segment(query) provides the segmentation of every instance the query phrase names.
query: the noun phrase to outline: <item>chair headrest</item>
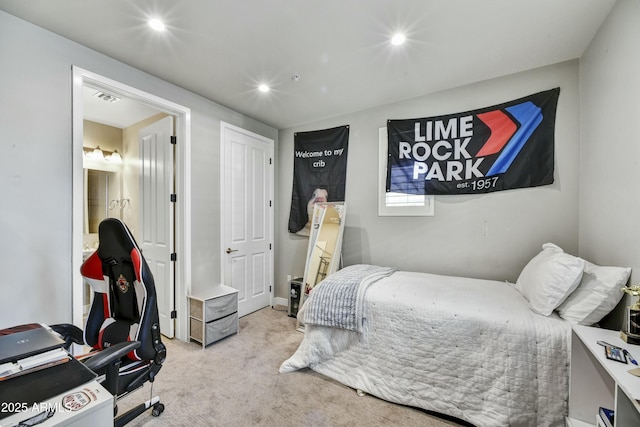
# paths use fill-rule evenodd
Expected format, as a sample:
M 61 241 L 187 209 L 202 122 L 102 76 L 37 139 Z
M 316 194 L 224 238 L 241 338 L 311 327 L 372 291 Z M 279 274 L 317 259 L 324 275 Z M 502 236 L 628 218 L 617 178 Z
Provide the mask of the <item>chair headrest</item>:
M 121 220 L 114 218 L 108 218 L 99 223 L 99 239 L 98 256 L 103 260 L 112 257 L 118 259 L 129 258 L 133 249 L 139 250 L 138 246 L 133 236 L 128 228 Z

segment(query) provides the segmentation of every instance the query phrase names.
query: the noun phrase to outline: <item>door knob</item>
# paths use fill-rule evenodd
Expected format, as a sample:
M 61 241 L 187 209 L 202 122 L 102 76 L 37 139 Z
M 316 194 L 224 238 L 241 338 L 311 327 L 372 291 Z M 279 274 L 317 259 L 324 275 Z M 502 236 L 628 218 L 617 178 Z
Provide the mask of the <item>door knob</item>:
M 231 254 L 230 253 L 238 251 L 239 250 L 232 250 L 231 248 L 227 248 L 226 251 L 227 254 Z

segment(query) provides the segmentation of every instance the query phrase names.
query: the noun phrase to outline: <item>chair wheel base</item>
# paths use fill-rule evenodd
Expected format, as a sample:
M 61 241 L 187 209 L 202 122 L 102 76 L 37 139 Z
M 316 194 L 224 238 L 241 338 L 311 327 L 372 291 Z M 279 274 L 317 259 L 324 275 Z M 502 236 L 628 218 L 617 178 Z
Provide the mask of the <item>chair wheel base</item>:
M 157 417 L 164 412 L 165 406 L 164 408 L 164 404 L 160 403 L 157 403 L 153 405 L 152 414 L 155 417 Z

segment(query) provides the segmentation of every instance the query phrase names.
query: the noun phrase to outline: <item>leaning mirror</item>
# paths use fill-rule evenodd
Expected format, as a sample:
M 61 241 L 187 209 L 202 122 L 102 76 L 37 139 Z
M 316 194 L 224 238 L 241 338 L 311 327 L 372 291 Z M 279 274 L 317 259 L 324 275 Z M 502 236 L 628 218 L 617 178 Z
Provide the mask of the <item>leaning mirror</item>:
M 329 275 L 338 270 L 341 260 L 342 237 L 344 229 L 344 220 L 346 208 L 344 202 L 333 202 L 329 203 L 316 203 L 314 207 L 304 275 L 304 290 L 301 296 L 300 308 L 313 288 Z M 297 328 L 301 330 L 302 324 L 298 318 Z

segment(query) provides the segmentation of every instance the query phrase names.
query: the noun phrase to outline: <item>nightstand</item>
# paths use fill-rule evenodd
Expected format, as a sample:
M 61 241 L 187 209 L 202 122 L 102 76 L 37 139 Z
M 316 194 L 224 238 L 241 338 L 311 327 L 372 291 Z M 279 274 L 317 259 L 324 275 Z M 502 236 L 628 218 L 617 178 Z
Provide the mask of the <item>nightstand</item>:
M 189 339 L 201 343 L 203 348 L 221 339 L 238 332 L 238 290 L 231 287 L 220 284 L 205 292 L 188 295 L 189 317 Z

